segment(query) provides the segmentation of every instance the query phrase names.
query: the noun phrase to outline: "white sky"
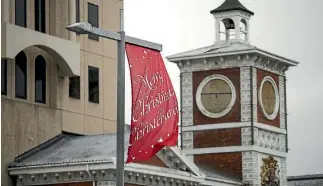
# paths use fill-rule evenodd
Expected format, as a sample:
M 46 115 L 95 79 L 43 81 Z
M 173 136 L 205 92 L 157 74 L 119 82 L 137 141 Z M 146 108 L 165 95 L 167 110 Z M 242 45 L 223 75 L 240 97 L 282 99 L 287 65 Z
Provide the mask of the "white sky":
M 240 0 L 246 7 L 255 13 L 250 22 L 250 38 L 251 44 L 271 52 L 299 61 L 301 65 L 291 68 L 287 73 L 287 97 L 289 146 L 290 150 L 288 154 L 288 175 L 295 175 L 323 173 L 323 107 L 323 71 L 323 46 L 323 10 L 323 0 Z M 213 17 L 209 12 L 220 5 L 225 0 L 124 0 L 125 20 L 125 26 L 126 34 L 132 36 L 163 44 L 163 54 L 164 58 L 169 55 L 213 44 L 215 37 L 215 26 Z M 165 60 L 168 71 L 179 97 L 179 71 L 177 66 Z M 131 94 L 130 86 L 126 86 L 126 122 L 130 124 L 131 104 Z M 130 85 L 128 68 L 126 68 L 127 81 L 126 85 Z

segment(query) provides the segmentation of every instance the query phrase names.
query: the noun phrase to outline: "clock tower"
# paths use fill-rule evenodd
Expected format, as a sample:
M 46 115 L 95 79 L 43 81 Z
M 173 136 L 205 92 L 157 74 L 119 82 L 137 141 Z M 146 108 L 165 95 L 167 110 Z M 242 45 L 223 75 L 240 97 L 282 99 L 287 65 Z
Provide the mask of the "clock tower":
M 296 66 L 297 62 L 255 47 L 249 43 L 249 19 L 255 14 L 246 8 L 237 0 L 225 0 L 223 4 L 210 12 L 215 17 L 215 36 L 216 40 L 213 45 L 173 55 L 167 57 L 168 60 L 177 64 L 181 72 L 181 127 L 182 132 L 181 147 L 186 155 L 194 161 L 201 170 L 211 172 L 239 180 L 248 185 L 266 186 L 271 185 L 287 185 L 287 175 L 286 158 L 288 150 L 288 144 L 286 94 L 286 78 L 285 73 L 289 67 Z

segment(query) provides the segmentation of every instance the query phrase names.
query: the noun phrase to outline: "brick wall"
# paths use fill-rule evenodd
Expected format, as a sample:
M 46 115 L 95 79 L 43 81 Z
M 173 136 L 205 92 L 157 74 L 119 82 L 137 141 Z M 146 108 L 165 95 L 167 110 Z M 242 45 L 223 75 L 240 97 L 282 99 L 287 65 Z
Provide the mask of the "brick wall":
M 235 128 L 231 129 L 222 129 L 214 130 L 202 131 L 198 131 L 194 132 L 194 148 L 200 148 L 215 147 L 232 146 L 236 146 L 241 145 L 241 132 L 240 128 Z
M 195 155 L 194 157 L 194 161 L 197 165 L 211 169 L 217 172 L 220 172 L 224 174 L 241 180 L 242 178 L 242 157 L 241 152 L 235 152 L 233 153 L 227 153 L 211 154 Z
M 280 127 L 280 114 L 279 112 L 274 120 L 268 120 L 263 113 L 262 109 L 260 105 L 261 104 L 258 104 L 257 109 L 258 122 L 269 125 L 277 127 Z M 260 86 L 264 77 L 269 76 L 273 78 L 276 84 L 278 89 L 279 89 L 279 79 L 278 75 L 273 74 L 269 72 L 258 69 L 257 70 L 257 90 L 260 90 Z
M 232 68 L 228 69 L 214 70 L 209 71 L 205 71 L 193 72 L 193 117 L 194 125 L 208 124 L 212 124 L 230 122 L 239 122 L 240 120 L 240 87 L 240 68 Z M 214 74 L 220 74 L 225 76 L 231 80 L 235 88 L 236 92 L 236 99 L 235 103 L 230 112 L 226 115 L 220 118 L 210 118 L 206 116 L 203 115 L 199 110 L 196 103 L 196 92 L 199 85 L 204 78 Z
M 160 160 L 157 156 L 154 156 L 148 160 L 139 162 L 137 163 L 148 165 L 160 167 L 164 167 L 164 168 L 168 167 L 164 164 L 164 162 Z

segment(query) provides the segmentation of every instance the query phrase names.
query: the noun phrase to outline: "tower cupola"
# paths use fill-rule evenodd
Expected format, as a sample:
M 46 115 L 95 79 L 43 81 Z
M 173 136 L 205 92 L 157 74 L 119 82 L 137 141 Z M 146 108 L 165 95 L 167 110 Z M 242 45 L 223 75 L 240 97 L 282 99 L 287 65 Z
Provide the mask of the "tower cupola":
M 255 14 L 249 10 L 240 3 L 239 0 L 225 0 L 224 3 L 217 8 L 211 11 L 210 13 L 213 14 L 216 21 L 216 43 L 222 42 L 226 42 L 230 41 L 231 42 L 238 41 L 249 42 L 249 21 L 250 17 Z

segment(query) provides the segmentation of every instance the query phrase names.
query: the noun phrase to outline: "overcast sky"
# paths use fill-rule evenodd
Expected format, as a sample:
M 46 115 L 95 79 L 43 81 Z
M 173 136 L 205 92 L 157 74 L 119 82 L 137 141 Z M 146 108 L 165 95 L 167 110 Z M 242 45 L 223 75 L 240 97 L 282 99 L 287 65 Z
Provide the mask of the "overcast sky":
M 287 97 L 289 146 L 290 150 L 288 154 L 288 175 L 295 175 L 323 173 L 323 70 L 323 46 L 323 0 L 240 0 L 246 7 L 255 13 L 250 22 L 250 41 L 252 45 L 300 62 L 299 66 L 291 68 L 287 73 Z M 220 5 L 225 0 L 124 0 L 125 18 L 125 28 L 127 35 L 137 37 L 162 44 L 163 48 L 162 55 L 165 57 L 169 55 L 213 44 L 215 37 L 215 22 L 213 17 L 209 12 Z M 177 66 L 165 60 L 166 65 L 179 98 L 179 71 Z M 130 124 L 131 91 L 129 85 L 126 89 L 126 122 Z M 129 83 L 129 72 L 127 68 L 126 74 Z

